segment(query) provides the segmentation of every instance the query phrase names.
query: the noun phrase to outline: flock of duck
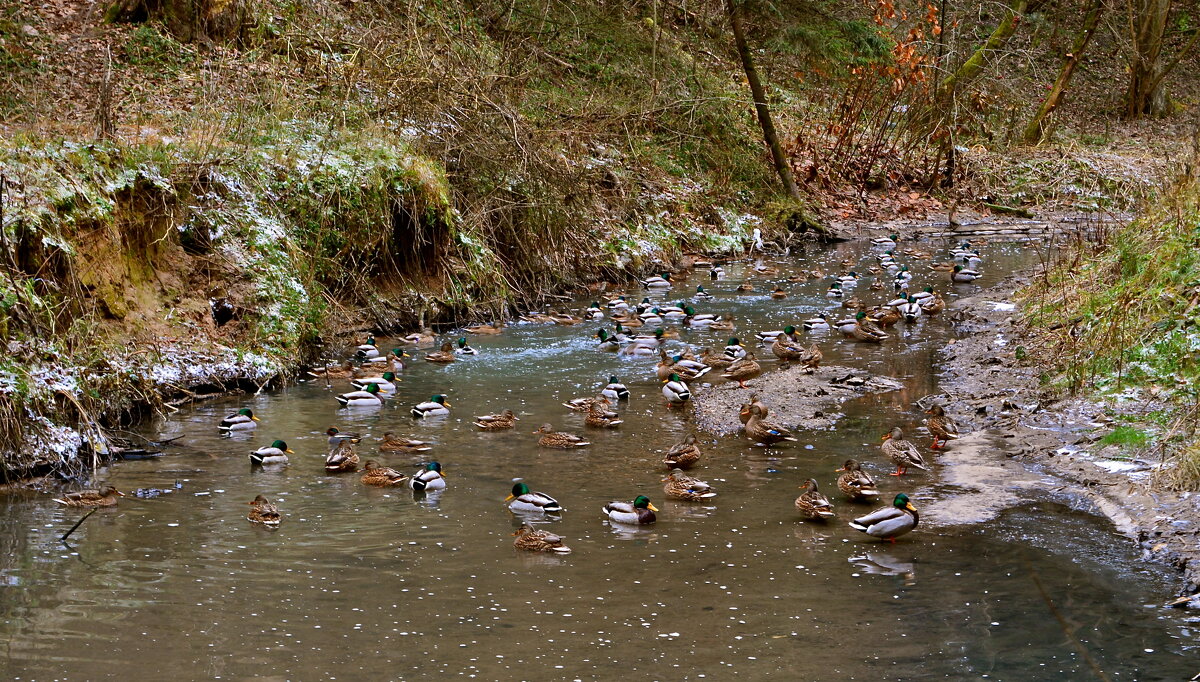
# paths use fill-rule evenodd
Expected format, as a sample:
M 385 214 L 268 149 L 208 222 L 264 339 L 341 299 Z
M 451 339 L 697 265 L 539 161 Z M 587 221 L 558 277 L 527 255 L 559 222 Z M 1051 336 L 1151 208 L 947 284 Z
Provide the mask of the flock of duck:
M 734 335 L 718 353 L 706 348 L 698 356 L 689 348 L 669 355 L 665 343 L 679 336 L 668 324 L 733 331 L 733 322 L 716 314 L 697 312 L 696 307 L 714 298 L 699 284 L 689 300 L 670 305 L 618 294 L 602 305 L 598 300 L 577 315 L 561 313 L 530 313 L 521 321 L 574 325 L 608 318 L 616 328 L 595 331 L 597 350 L 628 356 L 659 357 L 655 371 L 667 409 L 685 405 L 691 400 L 690 383 L 718 369 L 722 377 L 743 387 L 764 373 L 753 351 Z M 802 344 L 799 333 L 834 330 L 861 342 L 878 343 L 889 337 L 888 327 L 942 312 L 946 303 L 932 285 L 911 293 L 912 272 L 897 260 L 897 235 L 872 240 L 874 263 L 868 266 L 873 291 L 884 289 L 890 277 L 893 299 L 870 307 L 852 292 L 865 278 L 853 270 L 832 276 L 826 296 L 849 313 L 832 323 L 825 312 L 781 330 L 757 332 L 754 337 L 786 367 L 794 363 L 809 373 L 820 367 L 822 352 L 816 343 Z M 411 357 L 403 348 L 429 348 L 437 343 L 432 330 L 403 337 L 402 346 L 383 353 L 371 336 L 341 365 L 315 369 L 312 374 L 327 381 L 348 380 L 353 390 L 335 396 L 341 407 L 379 407 L 396 389 L 397 376 Z M 361 473 L 361 484 L 378 487 L 407 487 L 417 492 L 442 490 L 448 486 L 439 461 L 430 461 L 409 475 L 358 455 L 363 436 L 329 427 L 325 471 L 331 474 Z M 684 473 L 703 458 L 695 435 L 689 435 L 665 454 L 664 496 L 677 501 L 706 501 L 718 495 L 710 484 Z M 850 526 L 871 536 L 892 541 L 917 527 L 920 515 L 905 493 L 898 493 L 890 505 L 850 521 Z M 614 374 L 597 394 L 564 401 L 565 408 L 586 414 L 585 425 L 596 428 L 615 428 L 623 422 L 614 407 L 630 398 L 628 390 Z M 738 411 L 745 435 L 759 446 L 797 440 L 785 427 L 768 420 L 770 409 L 755 393 Z M 881 453 L 897 466 L 893 476 L 903 476 L 911 469 L 929 470 L 920 451 L 897 426 L 882 438 Z M 552 497 L 518 481 L 504 502 L 512 512 L 522 515 L 557 515 L 564 508 Z M 881 494 L 873 478 L 852 458 L 838 472 L 837 487 L 850 501 L 873 502 Z M 978 279 L 982 256 L 969 242 L 951 251 L 954 260 L 929 266 L 956 284 Z M 612 523 L 636 525 L 655 524 L 657 508 L 642 494 L 630 501 L 612 501 L 601 509 Z M 806 520 L 835 518 L 832 504 L 811 477 L 802 486 L 794 507 Z M 525 522 L 514 535 L 516 548 L 562 554 L 570 552 L 559 537 Z M 112 506 L 122 494 L 110 485 L 102 489 L 75 492 L 54 500 L 60 504 L 77 507 Z M 935 449 L 958 437 L 957 426 L 939 405 L 932 406 L 926 423 Z M 540 447 L 570 449 L 591 444 L 581 435 L 557 431 L 548 422 L 535 431 Z M 424 355 L 425 362 L 446 364 L 477 353 L 463 335 Z M 253 466 L 285 465 L 292 451 L 282 439 L 249 453 Z M 377 445 L 379 453 L 422 453 L 431 450 L 432 444 L 387 433 Z M 256 430 L 260 419 L 247 407 L 222 419 L 217 427 L 223 434 Z M 250 502 L 249 521 L 278 527 L 283 515 L 261 494 Z M 409 414 L 418 420 L 448 415 L 452 406 L 444 393 L 412 406 Z M 511 430 L 519 419 L 511 410 L 475 417 L 474 426 L 483 431 Z M 640 282 L 649 293 L 664 294 L 676 286 L 669 272 Z M 696 261 L 695 268 L 707 268 L 712 281 L 726 278 L 720 263 Z M 500 334 L 505 327 L 496 323 L 465 328 L 467 334 Z M 788 279 L 795 282 L 826 278 L 825 273 L 813 269 Z M 770 276 L 775 270 L 759 261 L 752 272 Z M 903 253 L 919 261 L 930 257 L 928 253 L 907 249 Z M 785 299 L 787 292 L 777 286 L 769 295 Z M 748 282 L 738 286 L 739 291 L 753 290 Z M 857 264 L 849 259 L 841 264 L 848 269 Z

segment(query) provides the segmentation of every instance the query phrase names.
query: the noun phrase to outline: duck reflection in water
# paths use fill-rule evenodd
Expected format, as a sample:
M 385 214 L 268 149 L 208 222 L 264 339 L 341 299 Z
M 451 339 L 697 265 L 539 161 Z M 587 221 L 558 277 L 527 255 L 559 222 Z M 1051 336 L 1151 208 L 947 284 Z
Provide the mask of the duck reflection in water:
M 864 573 L 875 575 L 894 576 L 902 577 L 906 586 L 916 585 L 915 570 L 915 563 L 911 560 L 905 561 L 894 555 L 883 551 L 873 551 L 856 556 L 849 557 L 848 561 L 855 565 L 856 569 Z

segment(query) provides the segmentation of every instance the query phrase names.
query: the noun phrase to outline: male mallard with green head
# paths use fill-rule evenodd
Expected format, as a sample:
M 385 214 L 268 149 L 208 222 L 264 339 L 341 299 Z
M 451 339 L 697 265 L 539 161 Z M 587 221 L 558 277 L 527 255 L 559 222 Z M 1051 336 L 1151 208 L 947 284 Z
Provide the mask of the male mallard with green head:
M 623 524 L 636 525 L 646 525 L 654 523 L 656 519 L 655 512 L 659 510 L 654 507 L 646 496 L 640 494 L 632 502 L 616 501 L 608 503 L 603 507 L 603 511 L 611 521 Z

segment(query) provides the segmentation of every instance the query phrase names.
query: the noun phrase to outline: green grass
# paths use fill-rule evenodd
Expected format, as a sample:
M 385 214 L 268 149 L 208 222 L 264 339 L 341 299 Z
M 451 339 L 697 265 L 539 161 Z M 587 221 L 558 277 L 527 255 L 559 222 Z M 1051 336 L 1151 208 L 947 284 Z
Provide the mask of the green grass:
M 1099 444 L 1104 445 L 1116 445 L 1124 448 L 1137 450 L 1146 447 L 1151 441 L 1151 435 L 1145 431 L 1131 426 L 1118 426 L 1099 440 Z

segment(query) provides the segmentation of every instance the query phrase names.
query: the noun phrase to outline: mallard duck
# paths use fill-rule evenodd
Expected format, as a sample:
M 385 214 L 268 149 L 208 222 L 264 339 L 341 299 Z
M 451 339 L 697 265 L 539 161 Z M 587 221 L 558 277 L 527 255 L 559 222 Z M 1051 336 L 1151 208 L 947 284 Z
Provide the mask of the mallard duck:
M 425 354 L 424 359 L 429 362 L 445 364 L 455 362 L 456 360 L 452 342 L 447 340 L 443 342 L 439 350 L 437 351 Z
M 753 353 L 747 353 L 745 357 L 731 364 L 721 376 L 732 381 L 737 381 L 740 388 L 747 388 L 745 382 L 756 378 L 762 374 L 762 368 L 756 360 Z
M 711 300 L 715 297 L 704 289 L 703 285 L 697 285 L 696 291 L 693 297 L 695 300 L 705 301 Z
M 604 395 L 599 397 L 582 397 L 574 398 L 560 404 L 573 411 L 580 412 L 589 412 L 593 404 L 606 400 Z
M 856 286 L 860 276 L 854 270 L 838 276 L 837 281 L 841 283 L 843 289 Z
M 803 321 L 802 325 L 804 329 L 812 331 L 825 331 L 831 328 L 825 313 L 818 313 L 813 317 Z
M 675 406 L 682 405 L 692 398 L 688 387 L 676 373 L 672 373 L 664 383 L 662 393 L 669 406 Z
M 909 295 L 905 295 L 905 302 L 898 307 L 898 311 L 902 314 L 906 322 L 912 323 L 919 319 L 922 313 L 922 306 L 914 300 Z
M 642 286 L 648 289 L 669 289 L 672 285 L 671 276 L 669 272 L 665 272 L 660 276 L 652 276 L 641 282 Z
M 808 349 L 803 352 L 798 361 L 804 371 L 810 374 L 814 372 L 818 369 L 823 359 L 823 354 L 818 345 L 814 343 Z
M 764 419 L 769 415 L 769 407 L 761 401 L 757 393 L 752 393 L 750 397 L 749 402 L 742 405 L 739 410 L 739 420 L 744 426 L 750 419 L 752 406 L 758 406 L 760 417 Z
M 243 431 L 256 429 L 259 419 L 255 417 L 251 409 L 247 408 L 242 408 L 237 412 L 229 415 L 222 419 L 218 425 L 219 431 L 227 433 L 237 431 Z
M 395 487 L 403 485 L 407 482 L 408 476 L 391 468 L 380 465 L 374 460 L 366 460 L 364 467 L 364 472 L 360 479 L 363 484 L 378 487 Z
M 342 432 L 335 427 L 329 427 L 326 432 L 328 439 L 328 443 L 331 448 L 335 448 L 343 442 L 347 441 L 352 443 L 356 443 L 360 442 L 362 437 L 359 433 L 351 432 Z
M 583 318 L 565 313 L 552 312 L 549 317 L 554 324 L 562 326 L 572 326 L 582 322 Z
M 703 501 L 714 498 L 717 494 L 708 483 L 691 477 L 676 469 L 661 480 L 665 483 L 663 492 L 667 498 L 688 501 Z
M 381 377 L 362 377 L 351 380 L 351 385 L 360 390 L 365 390 L 367 385 L 375 385 L 380 392 L 389 392 L 394 391 L 396 387 L 394 382 L 397 378 L 393 372 L 388 371 L 383 373 Z
M 288 462 L 288 454 L 295 454 L 283 440 L 276 440 L 269 446 L 262 447 L 250 453 L 249 457 L 252 465 L 260 465 L 283 464 Z
M 883 437 L 882 451 L 897 467 L 897 471 L 890 475 L 897 476 L 904 475 L 909 467 L 914 467 L 924 471 L 928 471 L 923 458 L 916 446 L 904 439 L 902 429 L 897 426 Z
M 933 263 L 928 266 L 931 271 L 940 272 L 950 272 L 954 269 L 954 264 L 949 262 L 940 262 L 938 263 Z
M 924 304 L 928 300 L 932 299 L 934 294 L 932 286 L 925 286 L 922 290 L 914 294 L 909 294 L 909 299 L 915 301 L 920 304 Z
M 667 381 L 672 374 L 677 374 L 686 384 L 707 374 L 712 368 L 707 366 L 700 362 L 692 360 L 686 360 L 680 355 L 668 357 L 665 351 L 660 349 L 660 360 L 656 367 L 656 375 L 660 381 Z
M 715 369 L 726 369 L 734 360 L 725 356 L 723 352 L 719 353 L 709 348 L 705 348 L 701 352 L 699 359 L 700 362 Z
M 360 390 L 349 392 L 336 396 L 336 399 L 342 407 L 372 407 L 382 405 L 382 398 L 379 396 L 380 390 L 379 386 L 373 383 L 368 383 Z
M 710 268 L 709 275 L 711 280 L 719 280 L 725 278 L 725 271 L 723 267 L 719 265 L 715 265 Z
M 306 372 L 308 376 L 314 378 L 338 379 L 351 377 L 356 369 L 351 361 L 347 361 L 338 366 L 327 365 L 319 367 L 313 367 Z
M 732 319 L 725 319 L 719 318 L 708 326 L 709 329 L 715 331 L 730 331 L 735 330 L 736 326 Z
M 761 408 L 756 405 L 751 405 L 749 409 L 749 417 L 744 427 L 746 435 L 759 444 L 768 445 L 783 441 L 794 441 L 798 440 L 782 427 L 771 423 L 764 420 Z
M 464 331 L 472 334 L 483 335 L 496 335 L 502 333 L 504 328 L 500 322 L 495 322 L 485 325 L 477 325 L 464 328 Z
M 819 492 L 817 482 L 810 478 L 799 488 L 805 490 L 795 501 L 795 509 L 808 519 L 828 519 L 836 516 L 830 502 L 826 496 Z
M 609 335 L 606 329 L 601 328 L 596 331 L 596 336 L 598 340 L 597 349 L 606 352 L 617 352 L 620 348 L 620 343 L 617 337 Z
M 840 282 L 835 281 L 830 286 L 826 293 L 826 297 L 830 298 L 839 299 L 843 297 L 844 293 Z
M 865 312 L 860 311 L 855 317 L 856 323 L 851 335 L 857 340 L 874 343 L 879 343 L 884 339 L 889 337 L 875 322 L 871 321 Z
M 972 269 L 979 267 L 982 263 L 982 259 L 976 251 L 961 255 L 961 262 L 964 267 Z
M 429 463 L 422 469 L 409 478 L 409 486 L 415 491 L 437 490 L 446 488 L 446 482 L 439 462 L 434 461 Z
M 409 355 L 399 348 L 393 348 L 390 352 L 373 358 L 361 361 L 361 366 L 353 369 L 353 378 L 375 376 L 383 371 L 390 371 L 394 373 L 403 370 L 406 366 L 402 359 Z M 381 369 L 376 369 L 381 365 L 385 366 Z
M 378 447 L 380 452 L 422 452 L 430 450 L 431 446 L 428 442 L 412 439 L 402 439 L 397 437 L 391 432 L 386 432 Z
M 745 347 L 741 343 L 740 339 L 736 337 L 731 337 L 722 352 L 725 357 L 732 362 L 733 361 L 745 357 L 747 352 Z
M 611 311 L 619 311 L 628 310 L 630 306 L 625 296 L 622 295 L 608 301 L 607 306 Z
M 558 513 L 563 511 L 562 507 L 555 499 L 544 493 L 531 491 L 527 484 L 519 482 L 513 485 L 511 493 L 504 501 L 510 510 L 516 512 L 529 512 Z
M 711 314 L 697 314 L 691 305 L 683 307 L 685 314 L 682 325 L 692 327 L 709 327 L 721 321 L 718 316 Z
M 777 287 L 770 292 L 770 297 L 774 299 L 782 299 L 787 297 L 787 292 L 781 288 Z
M 535 529 L 528 523 L 524 523 L 513 535 L 515 536 L 514 547 L 518 549 L 527 551 L 546 552 L 557 554 L 569 554 L 572 550 L 563 544 L 561 537 L 547 531 Z
M 613 428 L 624 422 L 619 417 L 617 413 L 609 410 L 608 408 L 610 404 L 606 398 L 591 404 L 585 420 L 585 425 L 598 428 Z
M 372 336 L 368 336 L 364 343 L 356 347 L 355 355 L 357 358 L 365 360 L 374 358 L 381 355 L 376 345 L 376 339 Z
M 611 400 L 628 400 L 630 395 L 629 391 L 625 385 L 619 381 L 618 377 L 614 375 L 609 377 L 608 382 L 603 388 L 601 392 L 602 396 Z
M 940 449 L 950 440 L 959 439 L 959 433 L 958 428 L 953 418 L 945 414 L 944 409 L 941 405 L 934 405 L 926 411 L 930 416 L 926 421 L 926 425 L 933 439 L 930 448 L 935 449 Z
M 940 293 L 935 293 L 932 297 L 920 303 L 925 314 L 930 315 L 935 315 L 941 312 L 945 309 L 945 302 Z
M 912 278 L 912 274 L 906 265 L 901 265 L 894 277 L 894 283 L 897 285 L 907 284 Z
M 281 516 L 275 504 L 273 504 L 264 496 L 260 494 L 252 501 L 248 502 L 250 509 L 247 515 L 247 519 L 252 522 L 259 523 L 269 526 L 278 526 L 281 521 Z
M 401 339 L 405 344 L 412 345 L 419 348 L 429 347 L 436 343 L 436 336 L 431 329 L 425 328 L 420 331 L 407 335 Z
M 894 325 L 904 317 L 897 308 L 883 306 L 875 306 L 868 314 L 868 319 L 874 321 L 880 329 L 890 327 Z
M 771 347 L 772 352 L 779 360 L 785 364 L 798 360 L 802 357 L 805 351 L 800 345 L 793 340 L 793 335 L 796 329 L 790 325 L 784 328 L 784 333 L 776 336 L 774 342 Z
M 838 488 L 852 501 L 868 501 L 876 499 L 879 494 L 875 481 L 869 474 L 862 469 L 860 464 L 855 459 L 848 459 L 837 472 L 842 472 L 837 481 Z
M 583 317 L 590 320 L 603 319 L 605 315 L 604 311 L 600 306 L 599 302 L 595 301 L 590 304 L 590 306 L 583 311 Z
M 70 507 L 104 507 L 117 505 L 117 498 L 125 495 L 110 485 L 96 490 L 84 490 L 67 493 L 58 498 L 54 498 L 53 501 L 62 505 Z
M 736 291 L 741 292 L 751 292 L 755 290 L 752 284 L 748 282 L 743 282 L 736 287 Z
M 467 344 L 467 339 L 464 337 L 459 337 L 456 342 L 457 346 L 454 351 L 456 354 L 463 355 L 469 355 L 471 356 L 478 355 L 478 351 Z
M 878 291 L 883 289 L 884 285 L 882 281 L 878 279 L 874 279 L 868 287 L 873 291 Z
M 502 413 L 496 414 L 477 416 L 475 418 L 474 425 L 482 430 L 489 431 L 493 431 L 510 429 L 515 426 L 515 422 L 520 420 L 515 415 L 511 409 L 506 409 Z
M 588 446 L 590 442 L 577 435 L 565 432 L 558 432 L 553 429 L 552 425 L 547 423 L 542 425 L 534 434 L 542 434 L 538 441 L 538 445 L 542 447 L 565 449 Z
M 449 407 L 451 406 L 446 399 L 446 395 L 442 394 L 436 394 L 431 396 L 429 401 L 423 402 L 416 405 L 411 408 L 411 413 L 414 418 L 423 418 L 448 415 L 450 412 Z
M 341 442 L 338 446 L 327 455 L 324 466 L 326 473 L 334 473 L 353 472 L 357 471 L 360 459 L 351 441 L 346 440 Z
M 654 512 L 658 511 L 646 496 L 640 495 L 631 502 L 615 501 L 606 504 L 603 508 L 603 512 L 614 522 L 633 525 L 645 525 L 654 523 L 656 519 Z
M 855 310 L 863 309 L 865 306 L 860 298 L 856 295 L 843 300 L 841 305 L 844 309 Z
M 915 529 L 919 523 L 919 515 L 917 509 L 911 504 L 907 495 L 902 492 L 895 496 L 892 506 L 882 508 L 862 517 L 855 519 L 849 523 L 850 527 L 881 539 L 887 539 L 892 542 L 898 537 Z
M 898 235 L 893 233 L 888 235 L 887 237 L 882 237 L 872 238 L 871 241 L 872 246 L 877 248 L 892 249 L 896 247 L 898 238 Z
M 833 325 L 838 331 L 847 336 L 852 336 L 857 325 L 857 318 L 844 318 L 836 321 Z
M 955 265 L 950 275 L 950 281 L 957 283 L 970 283 L 981 276 L 978 272 L 969 269 L 965 269 L 960 265 Z
M 684 440 L 672 446 L 665 456 L 663 462 L 669 469 L 688 469 L 700 460 L 702 452 L 697 444 L 697 437 L 693 434 L 689 434 Z

